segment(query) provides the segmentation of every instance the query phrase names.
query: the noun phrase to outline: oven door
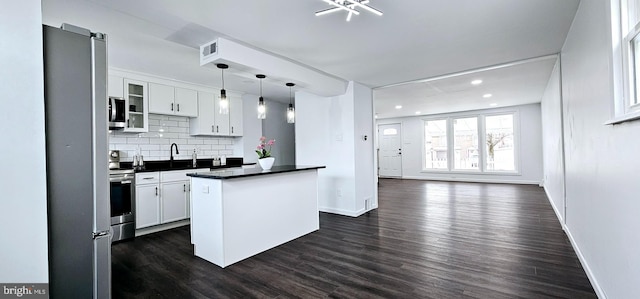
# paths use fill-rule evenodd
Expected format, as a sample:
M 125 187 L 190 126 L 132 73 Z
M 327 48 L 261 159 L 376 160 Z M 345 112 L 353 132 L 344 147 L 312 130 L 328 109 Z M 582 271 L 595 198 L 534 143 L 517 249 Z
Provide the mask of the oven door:
M 114 129 L 121 129 L 125 128 L 126 120 L 125 122 L 126 116 L 126 112 L 125 110 L 126 104 L 124 99 L 112 97 L 109 97 L 108 101 L 109 113 L 109 128 L 113 130 Z
M 134 222 L 135 218 L 134 212 L 133 181 L 133 175 L 129 174 L 124 174 L 120 175 L 110 175 L 110 186 L 111 224 L 119 224 L 129 222 Z

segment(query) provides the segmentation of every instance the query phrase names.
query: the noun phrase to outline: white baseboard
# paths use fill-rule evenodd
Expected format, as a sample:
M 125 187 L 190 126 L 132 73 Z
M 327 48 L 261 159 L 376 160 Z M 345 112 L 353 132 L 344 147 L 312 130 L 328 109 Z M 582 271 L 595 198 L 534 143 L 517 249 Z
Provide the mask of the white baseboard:
M 136 229 L 135 233 L 135 237 L 144 235 L 158 232 L 183 226 L 191 224 L 190 223 L 190 219 L 185 219 L 187 220 L 182 220 L 165 224 L 148 227 L 139 229 Z
M 606 299 L 606 295 L 598 283 L 588 264 L 565 222 L 560 211 L 553 200 L 546 187 L 543 187 L 547 197 L 556 215 L 572 246 L 586 274 L 597 296 L 602 299 Z
M 467 182 L 490 183 L 518 184 L 535 185 L 540 185 L 540 181 L 516 180 L 493 179 L 489 178 L 490 179 L 466 178 L 450 178 L 434 177 L 412 176 L 403 176 L 402 179 L 422 180 L 443 181 Z
M 564 219 L 557 206 L 556 206 L 554 201 L 552 197 L 549 193 L 546 187 L 542 186 L 551 205 L 558 219 L 562 226 L 563 230 L 565 229 L 565 224 Z
M 365 209 L 363 209 L 356 211 L 352 211 L 340 209 L 331 208 L 327 207 L 319 207 L 319 211 L 324 212 L 341 215 L 353 217 L 357 217 L 367 212 Z
M 591 283 L 598 298 L 603 299 L 607 299 L 606 295 L 603 290 L 598 283 L 598 282 L 589 265 L 583 255 L 575 240 L 572 235 L 570 230 L 567 226 L 563 224 L 563 228 L 567 235 L 573 248 L 577 255 L 582 266 L 586 273 L 588 278 Z

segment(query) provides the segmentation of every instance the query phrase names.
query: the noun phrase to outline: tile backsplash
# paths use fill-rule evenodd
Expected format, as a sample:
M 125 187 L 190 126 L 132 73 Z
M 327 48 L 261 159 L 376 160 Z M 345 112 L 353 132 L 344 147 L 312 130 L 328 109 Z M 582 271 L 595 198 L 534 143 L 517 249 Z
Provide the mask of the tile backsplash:
M 210 158 L 222 156 L 233 156 L 237 137 L 225 137 L 189 136 L 189 117 L 149 114 L 149 133 L 125 133 L 121 131 L 111 131 L 109 135 L 109 150 L 119 150 L 121 155 L 121 161 L 131 162 L 136 152 L 140 152 L 143 156 L 145 161 L 164 160 L 168 160 L 170 156 L 170 147 L 172 143 L 177 143 L 180 154 L 176 156 L 174 150 L 174 159 L 179 160 L 190 159 L 194 149 L 196 149 L 199 158 Z

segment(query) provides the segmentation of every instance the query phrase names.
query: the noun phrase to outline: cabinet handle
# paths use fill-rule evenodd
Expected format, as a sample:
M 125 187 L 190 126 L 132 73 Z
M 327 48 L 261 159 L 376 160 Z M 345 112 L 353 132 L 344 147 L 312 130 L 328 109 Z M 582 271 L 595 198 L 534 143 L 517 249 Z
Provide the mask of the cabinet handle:
M 155 187 L 155 195 L 158 196 L 158 187 Z
M 180 111 L 180 104 L 177 104 L 177 111 Z
M 131 120 L 127 119 L 127 127 L 130 127 L 130 121 Z
M 216 125 L 216 132 L 219 132 L 219 127 L 220 126 Z
M 186 192 L 186 184 L 183 184 L 183 192 Z
M 213 124 L 211 127 L 212 132 L 215 132 L 215 129 Z
M 153 177 L 147 177 L 143 178 L 143 180 L 150 180 L 155 178 Z
M 231 129 L 231 133 L 234 133 L 234 128 L 232 125 Z
M 175 110 L 174 109 L 174 105 L 175 104 L 171 103 L 171 111 Z

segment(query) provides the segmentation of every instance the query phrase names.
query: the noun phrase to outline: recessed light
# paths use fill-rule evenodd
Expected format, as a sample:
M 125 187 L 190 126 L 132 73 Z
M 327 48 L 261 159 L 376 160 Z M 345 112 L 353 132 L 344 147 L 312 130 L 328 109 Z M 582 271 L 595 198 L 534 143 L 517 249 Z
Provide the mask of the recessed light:
M 378 117 L 377 113 L 374 117 L 374 118 L 378 118 Z
M 497 106 L 497 103 L 491 103 L 490 106 L 493 107 Z
M 478 85 L 482 83 L 483 81 L 479 79 L 478 79 L 471 81 L 471 84 L 474 85 Z
M 396 104 L 395 109 L 400 109 L 403 107 L 401 105 L 397 105 Z
M 492 97 L 492 94 L 486 93 L 488 94 L 484 94 L 483 97 L 484 98 L 488 98 Z
M 418 115 L 422 113 L 420 111 L 416 111 L 415 114 Z

